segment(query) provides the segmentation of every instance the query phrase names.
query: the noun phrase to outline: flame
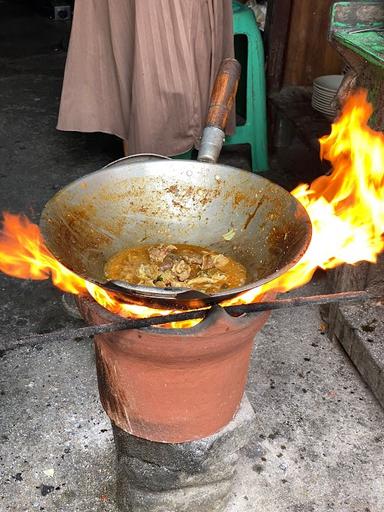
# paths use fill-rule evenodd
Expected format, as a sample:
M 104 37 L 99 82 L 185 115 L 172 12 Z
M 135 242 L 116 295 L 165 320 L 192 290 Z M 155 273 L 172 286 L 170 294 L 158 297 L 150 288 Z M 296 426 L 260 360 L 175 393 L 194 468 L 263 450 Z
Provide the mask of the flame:
M 77 294 L 85 293 L 87 290 L 85 281 L 59 263 L 49 252 L 46 248 L 38 226 L 30 222 L 26 216 L 22 215 L 15 215 L 5 212 L 3 214 L 3 225 L 0 234 L 0 270 L 8 275 L 19 278 L 38 280 L 44 280 L 50 277 L 55 286 L 66 292 Z
M 2 229 L 0 233 L 0 271 L 13 277 L 36 280 L 43 280 L 51 278 L 54 285 L 63 291 L 77 295 L 89 293 L 100 305 L 112 312 L 124 317 L 131 317 L 142 318 L 160 315 L 166 315 L 176 312 L 175 310 L 157 309 L 121 302 L 111 293 L 96 285 L 85 280 L 66 268 L 54 258 L 45 246 L 44 241 L 38 226 L 34 224 L 24 215 L 15 215 L 4 211 Z M 188 328 L 196 324 L 200 320 L 191 320 L 163 325 L 173 328 Z
M 307 251 L 298 264 L 278 278 L 258 288 L 243 294 L 240 299 L 242 303 L 250 303 L 269 290 L 284 292 L 309 282 L 317 268 L 328 269 L 333 268 L 343 263 L 353 264 L 363 261 L 376 262 L 378 255 L 384 247 L 384 135 L 371 129 L 368 125 L 368 121 L 373 111 L 372 107 L 367 101 L 367 91 L 359 90 L 347 99 L 339 118 L 332 126 L 331 133 L 320 139 L 320 156 L 332 164 L 331 175 L 321 176 L 310 185 L 306 184 L 299 185 L 291 193 L 305 208 L 311 220 L 313 233 L 311 242 Z M 233 300 L 227 301 L 225 305 L 234 304 Z
M 384 135 L 371 129 L 367 124 L 372 112 L 372 107 L 367 101 L 367 91 L 358 91 L 348 99 L 338 120 L 334 123 L 330 134 L 320 139 L 321 157 L 332 162 L 332 173 L 315 180 L 311 185 L 303 184 L 293 190 L 292 194 L 306 208 L 312 223 L 313 233 L 310 245 L 300 262 L 282 276 L 258 288 L 245 293 L 234 299 L 221 303 L 225 305 L 254 302 L 268 291 L 284 292 L 302 285 L 310 280 L 317 268 L 329 269 L 343 263 L 353 264 L 362 261 L 375 262 L 384 245 Z M 15 277 L 40 280 L 51 278 L 55 286 L 66 292 L 77 294 L 89 293 L 97 302 L 110 311 L 124 317 L 146 317 L 169 314 L 177 311 L 153 308 L 122 302 L 115 295 L 92 283 L 88 282 L 67 269 L 56 260 L 46 248 L 38 226 L 32 223 L 23 215 L 3 213 L 3 228 L 0 232 L 0 271 Z M 173 323 L 171 327 L 192 327 L 198 320 Z

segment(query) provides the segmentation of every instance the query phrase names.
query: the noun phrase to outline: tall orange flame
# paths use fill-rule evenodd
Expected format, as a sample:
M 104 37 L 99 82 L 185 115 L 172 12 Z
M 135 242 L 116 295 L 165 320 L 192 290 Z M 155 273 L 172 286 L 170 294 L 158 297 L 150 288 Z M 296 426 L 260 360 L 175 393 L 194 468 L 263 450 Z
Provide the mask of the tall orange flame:
M 330 269 L 342 263 L 352 264 L 363 260 L 375 262 L 384 245 L 384 135 L 369 128 L 367 123 L 372 113 L 372 107 L 367 102 L 366 91 L 357 91 L 345 104 L 341 116 L 332 126 L 331 134 L 320 139 L 321 157 L 330 161 L 333 169 L 330 175 L 320 177 L 310 185 L 301 185 L 291 192 L 305 207 L 311 219 L 313 230 L 312 241 L 305 255 L 297 265 L 275 280 L 223 304 L 246 303 L 252 302 L 269 290 L 283 292 L 302 285 L 309 281 L 317 268 Z M 54 284 L 63 291 L 75 294 L 90 293 L 96 301 L 109 310 L 122 316 L 147 317 L 159 314 L 169 314 L 171 310 L 158 310 L 119 301 L 114 295 L 74 274 L 59 263 L 46 248 L 38 226 L 30 222 L 25 216 L 4 213 L 3 227 L 0 233 L 0 270 L 10 276 L 40 280 L 51 278 Z M 190 327 L 194 322 L 182 323 L 182 327 Z
M 14 277 L 36 280 L 43 280 L 51 278 L 54 285 L 63 291 L 77 295 L 88 293 L 101 305 L 112 312 L 124 317 L 145 317 L 171 314 L 173 310 L 159 310 L 134 304 L 124 303 L 115 298 L 113 294 L 96 285 L 85 280 L 66 268 L 54 258 L 45 246 L 39 227 L 29 221 L 25 215 L 14 215 L 4 211 L 2 229 L 0 233 L 0 271 Z M 193 325 L 196 321 L 181 323 L 184 327 Z
M 291 192 L 305 208 L 311 220 L 313 232 L 310 246 L 301 261 L 282 276 L 259 288 L 246 293 L 240 298 L 243 303 L 253 302 L 259 295 L 271 290 L 282 292 L 301 286 L 310 280 L 317 268 L 329 269 L 344 263 L 352 264 L 362 261 L 376 262 L 378 255 L 384 248 L 384 135 L 371 129 L 367 124 L 372 112 L 372 107 L 367 101 L 367 91 L 359 90 L 345 102 L 341 116 L 332 126 L 331 134 L 320 138 L 321 158 L 331 161 L 332 167 L 332 174 L 316 179 L 311 185 L 305 184 L 300 185 Z
M 85 293 L 87 290 L 85 281 L 59 263 L 50 253 L 46 248 L 38 226 L 30 222 L 28 218 L 22 214 L 15 215 L 5 212 L 3 214 L 3 225 L 0 234 L 0 270 L 10 276 L 27 279 L 40 280 L 51 278 L 55 286 L 66 292 L 77 294 Z

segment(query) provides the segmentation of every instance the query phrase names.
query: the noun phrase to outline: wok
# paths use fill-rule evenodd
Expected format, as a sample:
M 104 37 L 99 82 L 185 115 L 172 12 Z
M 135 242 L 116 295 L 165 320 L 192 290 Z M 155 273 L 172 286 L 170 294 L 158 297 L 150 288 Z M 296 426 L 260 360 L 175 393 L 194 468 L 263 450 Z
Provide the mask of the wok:
M 138 157 L 123 159 L 103 169 L 81 178 L 65 187 L 48 202 L 43 211 L 40 225 L 48 248 L 63 265 L 80 276 L 107 289 L 121 292 L 131 297 L 152 299 L 163 304 L 182 304 L 187 306 L 196 301 L 206 304 L 217 303 L 272 280 L 285 272 L 300 260 L 307 248 L 311 234 L 311 224 L 305 209 L 291 194 L 259 175 L 224 165 L 181 160 L 174 160 Z M 115 253 L 130 246 L 161 243 L 169 244 L 184 243 L 202 246 L 227 255 L 242 263 L 247 268 L 247 282 L 239 288 L 227 289 L 211 295 L 189 290 L 135 286 L 124 282 L 107 282 L 103 271 L 106 261 Z
M 301 259 L 309 244 L 311 235 L 311 224 L 305 209 L 291 194 L 261 176 L 232 167 L 214 163 L 220 153 L 227 117 L 231 110 L 239 76 L 239 64 L 232 59 L 227 59 L 221 68 L 214 89 L 199 154 L 199 161 L 173 160 L 156 155 L 140 155 L 121 159 L 70 184 L 56 194 L 46 205 L 42 213 L 40 225 L 47 247 L 63 265 L 84 279 L 126 296 L 132 301 L 179 307 L 194 307 L 221 302 L 272 280 L 284 273 Z M 209 294 L 190 289 L 145 287 L 119 281 L 107 281 L 104 275 L 104 265 L 112 255 L 132 245 L 159 244 L 189 244 L 201 246 L 226 255 L 243 264 L 247 270 L 247 280 L 243 286 Z

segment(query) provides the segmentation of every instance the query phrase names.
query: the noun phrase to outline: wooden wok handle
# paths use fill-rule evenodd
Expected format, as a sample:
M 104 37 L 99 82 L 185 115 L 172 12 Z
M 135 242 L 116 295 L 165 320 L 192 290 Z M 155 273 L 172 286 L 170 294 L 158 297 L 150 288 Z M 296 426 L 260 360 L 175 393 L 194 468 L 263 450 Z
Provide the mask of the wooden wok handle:
M 236 95 L 240 77 L 241 67 L 240 63 L 236 59 L 230 58 L 226 58 L 222 63 L 216 79 L 211 97 L 207 121 L 207 126 L 214 126 L 224 131 L 227 123 L 228 117 L 232 109 Z

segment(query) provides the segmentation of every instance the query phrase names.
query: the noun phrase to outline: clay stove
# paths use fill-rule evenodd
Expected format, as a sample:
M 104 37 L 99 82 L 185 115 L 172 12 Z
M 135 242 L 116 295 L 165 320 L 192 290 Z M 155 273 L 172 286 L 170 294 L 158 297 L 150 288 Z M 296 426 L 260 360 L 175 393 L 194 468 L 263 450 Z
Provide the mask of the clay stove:
M 151 328 L 139 330 L 133 329 L 95 336 L 97 374 L 101 402 L 112 423 L 117 451 L 117 493 L 120 510 L 133 512 L 195 510 L 211 512 L 224 510 L 231 491 L 239 449 L 248 442 L 254 428 L 254 413 L 244 394 L 249 362 L 254 338 L 268 318 L 269 312 L 232 317 L 217 305 L 199 325 L 186 329 Z M 99 324 L 122 320 L 119 316 L 111 314 L 89 297 L 79 297 L 78 302 L 80 311 L 88 324 Z

